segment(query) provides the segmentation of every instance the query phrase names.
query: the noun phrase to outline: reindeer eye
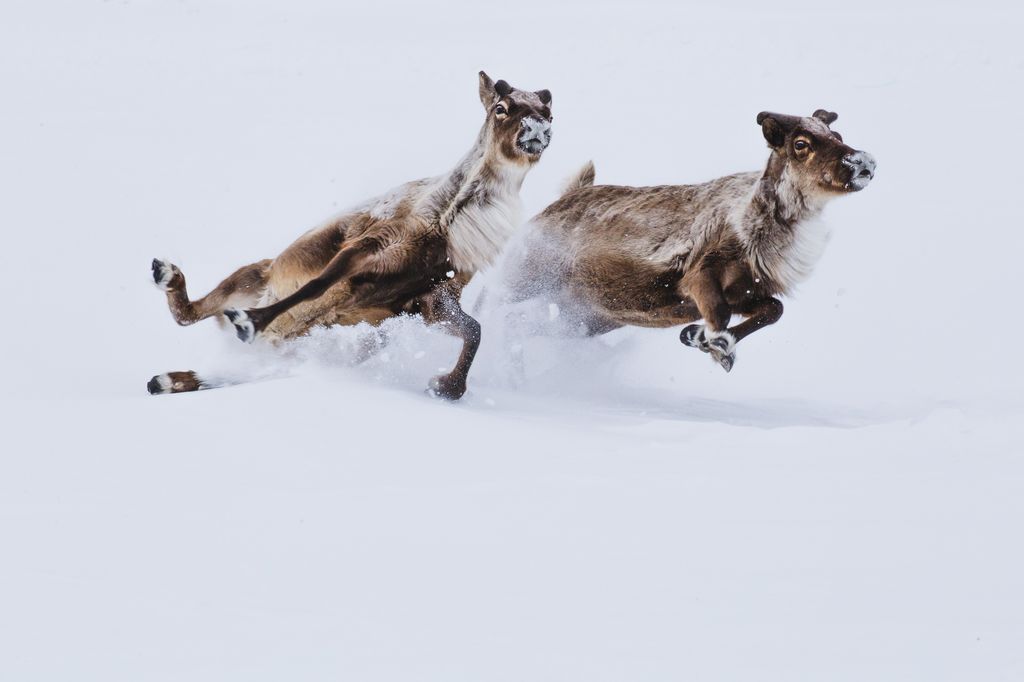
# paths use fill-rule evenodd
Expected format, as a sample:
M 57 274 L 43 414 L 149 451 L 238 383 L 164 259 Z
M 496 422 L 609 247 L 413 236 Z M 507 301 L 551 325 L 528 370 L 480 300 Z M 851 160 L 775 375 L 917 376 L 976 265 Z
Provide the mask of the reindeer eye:
M 498 104 L 495 109 L 495 114 L 500 116 L 507 115 L 507 110 L 505 106 L 501 104 Z
M 802 151 L 807 149 L 810 147 L 809 143 L 804 140 L 797 140 L 794 144 L 794 149 L 797 151 Z

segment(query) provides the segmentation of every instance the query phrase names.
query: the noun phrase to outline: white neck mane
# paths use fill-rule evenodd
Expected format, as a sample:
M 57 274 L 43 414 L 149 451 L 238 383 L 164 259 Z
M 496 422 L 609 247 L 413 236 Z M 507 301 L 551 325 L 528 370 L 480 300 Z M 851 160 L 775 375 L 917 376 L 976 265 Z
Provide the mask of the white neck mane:
M 750 201 L 738 215 L 734 214 L 734 227 L 747 248 L 748 261 L 754 273 L 776 284 L 780 293 L 789 293 L 809 276 L 822 256 L 832 233 L 820 215 L 828 198 L 818 192 L 804 192 L 794 181 L 788 169 L 784 169 L 775 187 L 775 200 L 767 206 L 758 203 L 758 193 L 762 191 L 760 179 L 752 191 Z
M 449 259 L 458 271 L 474 273 L 492 264 L 520 223 L 521 204 L 519 198 L 519 190 L 531 165 L 513 163 L 498 157 L 496 145 L 486 124 L 481 130 L 473 147 L 451 173 L 438 179 L 426 196 L 430 206 L 428 212 L 435 214 L 437 225 L 447 234 L 449 245 Z
M 502 164 L 496 178 L 481 184 L 461 209 L 454 213 L 447 228 L 449 241 L 449 257 L 458 270 L 468 272 L 480 271 L 494 262 L 521 222 L 521 202 L 518 193 L 529 167 L 525 165 Z
M 512 163 L 498 157 L 486 125 L 481 131 L 473 147 L 452 171 L 442 176 L 406 184 L 368 203 L 365 207 L 373 218 L 390 219 L 402 203 L 411 200 L 413 213 L 422 218 L 426 229 L 439 229 L 448 240 L 448 257 L 456 270 L 472 274 L 485 268 L 494 262 L 521 222 L 520 189 L 531 164 Z

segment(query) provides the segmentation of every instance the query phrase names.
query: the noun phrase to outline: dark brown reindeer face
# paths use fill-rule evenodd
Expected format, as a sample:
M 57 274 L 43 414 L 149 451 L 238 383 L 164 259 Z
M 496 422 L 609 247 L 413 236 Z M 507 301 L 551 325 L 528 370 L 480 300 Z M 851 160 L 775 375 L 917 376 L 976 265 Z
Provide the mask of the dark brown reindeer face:
M 496 144 L 500 153 L 505 159 L 519 163 L 535 163 L 551 141 L 551 93 L 547 90 L 532 92 L 515 89 L 504 80 L 494 82 L 482 70 L 479 75 L 479 93 L 481 101 L 487 111 L 487 124 L 491 129 Z
M 869 153 L 853 149 L 844 143 L 841 136 L 828 127 L 839 117 L 836 113 L 818 109 L 809 118 L 765 112 L 758 113 L 757 120 L 769 145 L 785 162 L 787 169 L 802 180 L 801 184 L 809 188 L 813 186 L 827 191 L 844 193 L 860 191 L 868 185 L 874 176 L 876 162 Z

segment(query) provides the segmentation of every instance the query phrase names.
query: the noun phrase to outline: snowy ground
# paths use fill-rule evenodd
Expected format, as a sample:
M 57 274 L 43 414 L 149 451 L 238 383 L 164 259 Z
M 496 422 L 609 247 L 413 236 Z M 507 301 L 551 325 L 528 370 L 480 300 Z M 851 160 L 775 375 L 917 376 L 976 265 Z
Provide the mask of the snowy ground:
M 1019 184 L 1024 11 L 1012 4 L 726 3 L 714 9 L 671 3 L 393 3 L 41 2 L 6 0 L 0 8 L 2 286 L 7 293 L 0 468 L 0 680 L 33 680 L 1024 680 L 1024 437 L 1017 256 L 1024 246 Z M 195 293 L 207 289 L 237 265 L 275 254 L 301 232 L 333 212 L 408 179 L 443 172 L 468 148 L 482 119 L 475 88 L 478 68 L 517 86 L 554 91 L 555 141 L 523 189 L 528 215 L 555 197 L 560 180 L 593 157 L 601 183 L 691 182 L 761 166 L 767 153 L 754 117 L 758 111 L 839 111 L 838 131 L 880 160 L 875 184 L 826 211 L 835 233 L 827 255 L 777 325 L 744 341 L 729 376 L 667 331 L 624 330 L 597 340 L 530 340 L 525 384 L 509 384 L 500 345 L 488 332 L 464 402 L 444 405 L 421 394 L 427 378 L 456 357 L 455 341 L 405 322 L 387 353 L 358 368 L 344 362 L 356 330 L 332 330 L 300 343 L 286 360 L 243 346 L 211 323 L 179 330 L 147 277 L 151 257 L 168 257 L 183 268 Z M 195 395 L 151 398 L 143 387 L 152 373 L 186 369 L 292 375 Z

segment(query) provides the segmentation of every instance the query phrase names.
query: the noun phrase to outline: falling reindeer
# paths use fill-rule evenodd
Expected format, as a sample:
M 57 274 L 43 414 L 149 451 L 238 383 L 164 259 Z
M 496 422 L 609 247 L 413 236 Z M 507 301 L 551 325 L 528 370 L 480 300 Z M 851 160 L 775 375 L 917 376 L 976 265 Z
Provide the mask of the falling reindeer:
M 756 118 L 772 152 L 763 172 L 738 173 L 697 185 L 644 187 L 594 186 L 594 165 L 588 164 L 572 179 L 565 193 L 533 220 L 534 226 L 519 257 L 511 259 L 508 286 L 513 301 L 543 296 L 556 303 L 591 336 L 629 325 L 664 328 L 704 320 L 681 330 L 681 342 L 710 354 L 727 372 L 734 366 L 736 343 L 753 332 L 779 320 L 784 308 L 777 296 L 787 293 L 810 273 L 824 249 L 829 232 L 817 218 L 829 199 L 865 188 L 874 176 L 875 162 L 870 154 L 850 148 L 830 126 L 838 115 L 819 109 L 809 118 L 762 112 Z M 733 314 L 747 318 L 733 327 L 728 326 Z
M 479 96 L 487 115 L 473 148 L 450 173 L 405 184 L 306 233 L 277 257 L 241 267 L 201 300 L 189 300 L 184 276 L 177 266 L 157 259 L 152 264 L 154 281 L 166 294 L 171 313 L 180 326 L 221 314 L 228 318 L 243 341 L 250 342 L 257 336 L 274 341 L 300 336 L 316 326 L 366 322 L 374 324 L 403 313 L 418 315 L 464 341 L 454 370 L 431 381 L 431 392 L 440 397 L 457 400 L 465 393 L 467 375 L 480 341 L 480 324 L 460 307 L 460 293 L 475 272 L 491 264 L 519 224 L 520 186 L 551 140 L 551 95 L 549 90 L 523 91 L 479 73 Z M 211 387 L 193 370 L 156 375 L 147 383 L 150 393 L 179 393 Z

